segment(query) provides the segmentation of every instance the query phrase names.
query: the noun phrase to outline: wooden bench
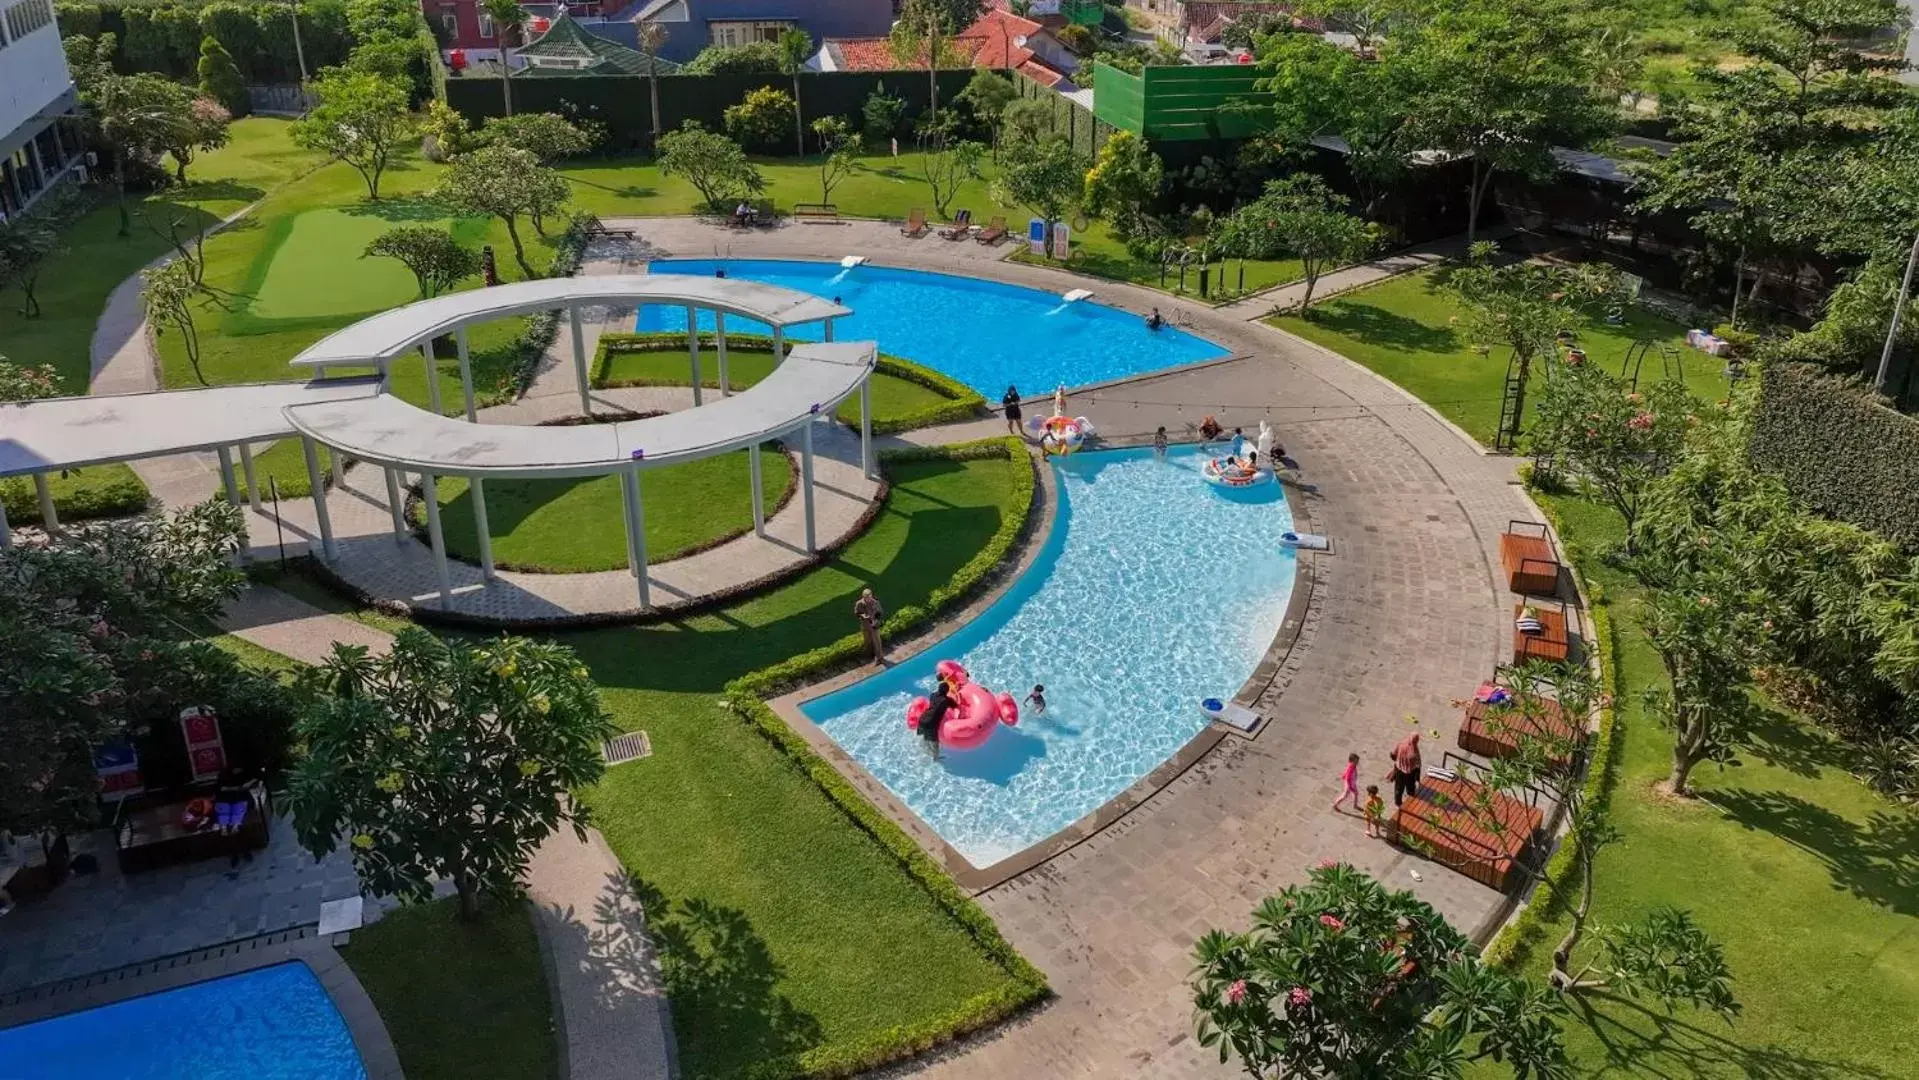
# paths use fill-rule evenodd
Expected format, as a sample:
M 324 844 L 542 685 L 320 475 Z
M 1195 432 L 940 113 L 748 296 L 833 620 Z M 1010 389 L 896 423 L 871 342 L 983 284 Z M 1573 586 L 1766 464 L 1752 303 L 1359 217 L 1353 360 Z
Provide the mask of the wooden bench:
M 634 239 L 636 235 L 633 229 L 610 229 L 596 216 L 589 216 L 584 227 L 584 235 L 589 238 L 602 238 L 621 237 L 627 239 Z
M 792 210 L 792 216 L 805 223 L 832 223 L 840 220 L 840 215 L 835 204 L 828 203 L 808 204 L 795 204 Z
M 1534 837 L 1544 821 L 1542 811 L 1514 796 L 1491 790 L 1464 778 L 1448 780 L 1425 775 L 1417 792 L 1396 809 L 1390 824 L 1388 839 L 1501 892 L 1508 892 L 1526 877 L 1522 866 L 1530 854 Z
M 206 786 L 170 796 L 138 796 L 122 801 L 116 809 L 112 827 L 116 841 L 118 862 L 123 874 L 250 852 L 266 847 L 269 839 L 267 817 L 269 806 L 262 795 L 252 799 L 239 832 L 224 835 L 213 825 L 190 829 L 183 823 L 183 812 L 188 802 L 195 798 L 213 799 L 214 787 Z
M 1527 607 L 1533 607 L 1542 626 L 1542 632 L 1538 634 L 1524 634 L 1515 627 L 1513 631 L 1513 662 L 1518 665 L 1532 658 L 1552 662 L 1564 662 L 1570 658 L 1571 646 L 1568 614 L 1563 603 L 1556 608 L 1538 605 L 1516 604 L 1513 609 L 1515 621 L 1521 616 Z
M 1561 565 L 1553 550 L 1547 525 L 1511 519 L 1508 529 L 1499 536 L 1500 559 L 1511 591 L 1524 595 L 1558 595 Z
M 1585 725 L 1568 716 L 1556 701 L 1536 697 L 1530 714 L 1478 701 L 1467 704 L 1457 738 L 1458 746 L 1464 751 L 1489 759 L 1500 759 L 1517 755 L 1522 738 L 1531 737 L 1546 740 L 1549 746 L 1582 747 L 1588 735 Z M 1570 754 L 1555 754 L 1552 763 L 1560 769 L 1569 768 L 1572 762 Z

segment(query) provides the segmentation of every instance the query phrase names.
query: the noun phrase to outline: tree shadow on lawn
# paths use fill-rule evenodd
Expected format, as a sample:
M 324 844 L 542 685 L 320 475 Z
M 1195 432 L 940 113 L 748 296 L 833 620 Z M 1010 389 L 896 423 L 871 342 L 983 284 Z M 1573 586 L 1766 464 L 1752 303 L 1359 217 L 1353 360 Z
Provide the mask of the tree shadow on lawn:
M 1788 715 L 1776 709 L 1767 709 L 1761 722 L 1754 730 L 1747 749 L 1751 756 L 1766 764 L 1809 779 L 1819 779 L 1828 768 L 1848 772 L 1851 755 L 1843 743 L 1811 726 L 1796 722 Z
M 410 196 L 398 198 L 387 198 L 377 202 L 361 201 L 337 207 L 341 213 L 353 216 L 374 217 L 393 222 L 418 222 L 443 220 L 455 214 L 448 207 L 421 196 Z
M 1604 1047 L 1610 1067 L 1665 1078 L 1719 1078 L 1737 1075 L 1756 1080 L 1826 1080 L 1837 1075 L 1869 1080 L 1891 1080 L 1890 1074 L 1854 1063 L 1822 1059 L 1776 1046 L 1749 1047 L 1695 1024 L 1655 1010 L 1632 999 L 1600 991 L 1572 997 L 1573 1012 Z M 1609 1012 L 1597 1010 L 1592 999 L 1604 1000 Z
M 191 181 L 183 185 L 172 185 L 146 199 L 142 207 L 165 206 L 183 212 L 212 215 L 196 206 L 182 205 L 190 201 L 194 203 L 221 201 L 248 204 L 256 202 L 266 194 L 265 189 L 253 185 L 224 180 Z
M 561 175 L 569 182 L 576 185 L 593 188 L 621 198 L 642 199 L 655 197 L 660 194 L 657 188 L 637 185 L 627 185 L 617 186 L 601 183 L 562 171 Z M 590 167 L 591 163 L 585 163 Z
M 1377 306 L 1357 301 L 1336 299 L 1314 309 L 1308 321 L 1320 329 L 1340 334 L 1379 348 L 1403 352 L 1451 353 L 1462 345 L 1459 336 L 1450 328 L 1433 328 L 1417 320 Z
M 1864 822 L 1853 821 L 1815 803 L 1784 792 L 1729 788 L 1703 791 L 1700 796 L 1745 828 L 1768 832 L 1821 860 L 1831 876 L 1835 887 L 1892 912 L 1904 915 L 1919 915 L 1919 817 L 1903 810 L 1873 811 Z
M 820 1023 L 777 990 L 786 972 L 743 911 L 692 896 L 671 901 L 655 886 L 629 874 L 631 894 L 644 908 L 648 933 L 655 946 L 663 980 L 675 1018 L 675 1032 L 681 1057 L 699 1063 L 701 1074 L 728 1075 L 741 1068 L 816 1046 L 824 1035 Z

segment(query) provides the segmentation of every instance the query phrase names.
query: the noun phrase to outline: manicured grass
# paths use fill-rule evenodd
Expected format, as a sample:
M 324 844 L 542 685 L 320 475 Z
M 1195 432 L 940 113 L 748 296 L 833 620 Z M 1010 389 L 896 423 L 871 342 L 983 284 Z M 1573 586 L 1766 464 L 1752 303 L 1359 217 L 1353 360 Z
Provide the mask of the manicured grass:
M 257 259 L 249 313 L 257 320 L 363 317 L 391 306 L 395 297 L 416 294 L 418 286 L 410 271 L 394 258 L 364 256 L 367 245 L 398 225 L 426 226 L 449 233 L 468 246 L 475 246 L 487 229 L 484 219 L 454 218 L 428 203 L 387 202 L 308 210 L 277 220 L 270 230 L 277 234 Z
M 727 681 L 839 638 L 855 629 L 849 607 L 866 584 L 893 610 L 925 599 L 990 539 L 1008 508 L 1012 468 L 1028 469 L 1027 461 L 988 460 L 894 464 L 885 510 L 869 530 L 826 564 L 772 593 L 705 615 L 669 624 L 564 635 L 590 667 L 620 728 L 647 730 L 654 756 L 611 770 L 586 798 L 615 853 L 645 884 L 649 922 L 662 956 L 684 1077 L 723 1077 L 784 1054 L 857 1042 L 945 1013 L 1009 980 L 877 843 L 853 824 L 789 758 L 720 704 Z
M 603 378 L 595 379 L 596 386 L 649 385 L 685 385 L 691 382 L 690 364 L 684 350 L 680 351 L 613 352 L 606 359 Z M 876 424 L 900 418 L 950 400 L 932 388 L 881 371 L 870 378 L 873 419 Z M 773 370 L 771 349 L 728 346 L 728 379 L 735 391 L 757 384 Z M 840 421 L 855 427 L 859 422 L 859 402 L 856 396 L 841 404 L 836 413 Z M 717 362 L 710 352 L 702 358 L 702 386 L 718 388 Z
M 1012 257 L 1017 261 L 1119 280 L 1196 299 L 1200 296 L 1200 266 L 1187 266 L 1183 279 L 1177 265 L 1163 270 L 1159 261 L 1135 259 L 1118 240 L 1111 236 L 1102 223 L 1095 223 L 1086 232 L 1074 234 L 1070 256 L 1066 263 L 1021 251 Z M 1303 265 L 1296 259 L 1262 260 L 1230 259 L 1210 264 L 1206 300 L 1222 302 L 1300 280 Z
M 1461 310 L 1443 286 L 1443 270 L 1406 275 L 1315 305 L 1310 320 L 1288 315 L 1267 320 L 1272 324 L 1338 352 L 1401 385 L 1487 446 L 1494 442 L 1508 360 L 1506 348 L 1478 353 L 1465 333 L 1450 322 Z M 1688 386 L 1701 397 L 1716 401 L 1726 393 L 1722 361 L 1684 346 L 1684 327 L 1639 308 L 1632 308 L 1621 326 L 1594 319 L 1576 328 L 1578 346 L 1607 371 L 1618 373 L 1635 341 L 1650 339 L 1668 344 Z M 1641 381 L 1660 379 L 1663 364 L 1657 349 L 1644 362 Z
M 342 953 L 381 1015 L 408 1080 L 545 1080 L 559 1076 L 554 1014 L 531 912 L 522 904 L 484 909 L 479 921 L 460 921 L 454 901 L 446 900 L 390 912 L 377 923 L 355 932 Z
M 495 560 L 502 567 L 566 573 L 618 569 L 628 566 L 621 485 L 617 475 L 565 480 L 496 480 L 486 484 L 486 502 Z M 748 452 L 741 450 L 686 463 L 647 470 L 641 475 L 647 557 L 652 563 L 665 561 L 744 533 L 753 527 Z M 447 550 L 455 557 L 477 563 L 479 556 L 469 487 L 465 479 L 448 477 L 438 484 Z M 794 469 L 777 444 L 767 444 L 762 453 L 762 493 L 768 517 L 791 488 Z
M 56 512 L 62 522 L 73 522 L 96 518 L 122 516 L 140 512 L 148 502 L 149 492 L 127 464 L 112 464 L 49 474 L 48 485 L 56 506 Z M 12 477 L 0 481 L 0 499 L 10 522 L 15 525 L 36 524 L 41 520 L 37 492 L 30 477 Z
M 1581 571 L 1609 597 L 1617 644 L 1617 776 L 1611 795 L 1613 822 L 1624 836 L 1599 857 L 1594 923 L 1625 922 L 1660 904 L 1687 909 L 1724 947 L 1744 1011 L 1734 1024 L 1687 1010 L 1669 1018 L 1652 1002 L 1598 996 L 1567 1021 L 1568 1046 L 1581 1075 L 1665 1077 L 1909 1077 L 1919 1044 L 1909 1020 L 1919 1008 L 1919 816 L 1880 797 L 1847 773 L 1845 748 L 1823 731 L 1781 711 L 1765 728 L 1759 745 L 1728 769 L 1704 766 L 1692 775 L 1699 798 L 1680 803 L 1653 790 L 1669 773 L 1671 738 L 1642 709 L 1643 692 L 1663 682 L 1663 671 L 1638 624 L 1632 581 L 1593 555 L 1612 549 L 1624 536 L 1618 515 L 1583 499 L 1549 498 L 1569 547 L 1582 550 Z M 1543 977 L 1564 920 L 1547 920 L 1542 945 L 1517 961 L 1530 974 Z

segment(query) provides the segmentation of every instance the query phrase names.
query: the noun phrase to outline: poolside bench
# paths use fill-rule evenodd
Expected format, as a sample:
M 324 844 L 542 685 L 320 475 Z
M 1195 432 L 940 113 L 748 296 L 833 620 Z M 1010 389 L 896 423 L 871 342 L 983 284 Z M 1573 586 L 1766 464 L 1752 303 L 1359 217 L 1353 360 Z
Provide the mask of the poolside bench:
M 795 204 L 792 210 L 792 216 L 803 223 L 834 223 L 840 221 L 840 215 L 836 205 L 829 203 Z
M 1395 810 L 1389 824 L 1388 839 L 1498 891 L 1507 892 L 1526 878 L 1523 866 L 1531 854 L 1535 835 L 1544 821 L 1542 811 L 1515 796 L 1494 790 L 1462 777 L 1450 779 L 1429 775 L 1422 777 L 1417 791 Z
M 634 229 L 610 229 L 596 216 L 586 216 L 583 232 L 587 238 L 606 238 L 619 237 L 627 239 L 634 239 L 636 235 Z
M 1507 530 L 1499 536 L 1500 559 L 1511 591 L 1523 595 L 1557 595 L 1562 565 L 1553 550 L 1548 528 L 1545 524 L 1511 519 Z
M 1504 709 L 1486 702 L 1474 701 L 1467 704 L 1457 738 L 1459 749 L 1489 759 L 1502 759 L 1518 755 L 1521 740 L 1530 737 L 1546 739 L 1550 746 L 1568 746 L 1575 749 L 1584 745 L 1588 734 L 1584 723 L 1566 713 L 1558 703 L 1549 699 L 1535 698 L 1534 713 L 1523 713 L 1516 709 Z M 1552 765 L 1563 770 L 1572 764 L 1571 754 L 1555 755 Z
M 230 836 L 213 827 L 190 829 L 183 824 L 183 812 L 188 802 L 197 798 L 212 799 L 214 786 L 204 785 L 169 794 L 131 797 L 118 804 L 111 827 L 115 837 L 118 864 L 123 874 L 256 851 L 267 846 L 270 801 L 263 791 L 252 799 L 240 830 Z
M 1515 628 L 1513 632 L 1513 662 L 1518 665 L 1532 658 L 1558 663 L 1566 661 L 1571 656 L 1571 643 L 1568 612 L 1563 602 L 1555 608 L 1523 603 L 1513 606 L 1515 622 L 1529 606 L 1534 609 L 1543 630 L 1537 634 L 1526 634 Z

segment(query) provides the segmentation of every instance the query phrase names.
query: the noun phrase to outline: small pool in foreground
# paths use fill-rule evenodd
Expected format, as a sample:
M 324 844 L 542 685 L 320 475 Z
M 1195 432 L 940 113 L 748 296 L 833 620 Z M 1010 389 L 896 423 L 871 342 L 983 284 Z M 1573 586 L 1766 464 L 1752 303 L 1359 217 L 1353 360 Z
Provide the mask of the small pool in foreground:
M 1252 673 L 1280 627 L 1293 586 L 1296 557 L 1279 543 L 1292 518 L 1276 484 L 1264 487 L 1262 501 L 1223 495 L 1200 479 L 1201 452 L 1184 447 L 1161 462 L 1147 449 L 1081 453 L 1053 464 L 1060 494 L 1055 522 L 1032 566 L 987 610 L 942 642 L 894 668 L 802 705 L 803 712 L 971 863 L 982 868 L 1038 843 L 1095 810 L 1167 760 L 1207 725 L 1198 705 L 1206 697 L 1231 698 Z M 957 658 L 977 682 L 1022 699 L 1036 682 L 1046 685 L 1047 712 L 996 730 L 985 746 L 932 761 L 903 720 L 908 701 L 930 689 L 936 661 Z
M 14 1080 L 365 1080 L 366 1074 L 346 1026 L 323 986 L 304 963 L 291 962 L 149 995 L 0 1031 L 0 1077 Z
M 845 271 L 835 263 L 765 260 L 661 260 L 650 263 L 650 273 L 708 275 L 723 267 L 728 276 L 787 287 L 842 301 L 855 315 L 835 322 L 835 336 L 841 340 L 877 340 L 882 351 L 938 369 L 997 402 L 1008 385 L 1018 385 L 1026 397 L 1040 397 L 1058 385 L 1079 386 L 1224 356 L 1228 350 L 1170 326 L 1151 332 L 1137 316 L 1089 300 L 1067 305 L 1054 293 L 955 275 L 867 266 Z M 686 329 L 685 308 L 650 305 L 640 308 L 635 325 L 640 332 Z M 745 319 L 728 319 L 728 331 L 769 334 L 768 326 Z M 817 340 L 820 325 L 795 328 L 795 340 Z M 701 326 L 712 329 L 712 313 L 701 313 Z

